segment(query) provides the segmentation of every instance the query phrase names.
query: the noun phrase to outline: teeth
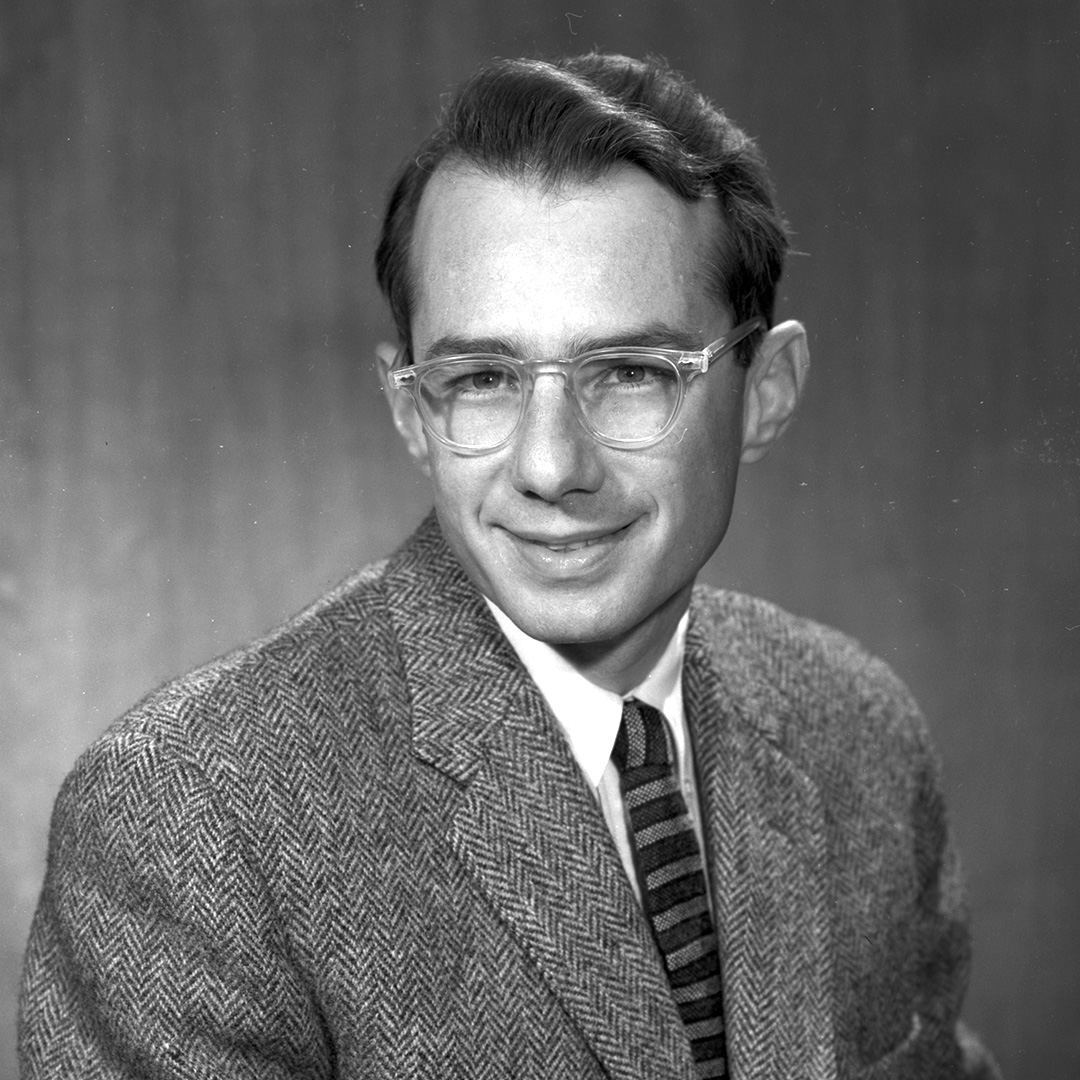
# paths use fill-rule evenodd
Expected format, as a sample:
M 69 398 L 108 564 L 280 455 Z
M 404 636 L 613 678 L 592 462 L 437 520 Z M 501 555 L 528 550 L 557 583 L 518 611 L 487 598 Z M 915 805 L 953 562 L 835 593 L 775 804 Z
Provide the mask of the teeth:
M 546 544 L 549 550 L 560 553 L 569 552 L 573 552 L 593 545 L 603 538 L 599 537 L 588 540 L 565 544 Z

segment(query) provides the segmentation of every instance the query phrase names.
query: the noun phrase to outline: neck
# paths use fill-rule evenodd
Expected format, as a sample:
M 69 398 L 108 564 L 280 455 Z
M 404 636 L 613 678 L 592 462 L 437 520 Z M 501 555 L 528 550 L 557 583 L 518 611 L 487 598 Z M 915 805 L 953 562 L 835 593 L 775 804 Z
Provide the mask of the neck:
M 604 641 L 558 644 L 552 646 L 591 683 L 623 696 L 641 683 L 658 662 L 676 630 L 679 621 L 689 604 L 691 587 L 687 586 L 671 598 L 645 622 L 618 637 Z

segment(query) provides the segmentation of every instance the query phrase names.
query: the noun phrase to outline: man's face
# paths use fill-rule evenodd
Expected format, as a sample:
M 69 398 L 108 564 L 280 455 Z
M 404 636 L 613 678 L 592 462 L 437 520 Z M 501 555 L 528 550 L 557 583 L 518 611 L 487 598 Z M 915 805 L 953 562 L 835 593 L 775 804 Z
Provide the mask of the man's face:
M 526 415 L 509 446 L 488 455 L 462 456 L 413 428 L 412 449 L 430 471 L 438 517 L 448 542 L 475 584 L 527 634 L 553 644 L 635 642 L 648 651 L 665 642 L 687 603 L 694 576 L 720 543 L 729 522 L 742 443 L 744 372 L 728 354 L 690 383 L 676 429 L 659 444 L 640 450 L 613 449 L 597 442 L 580 426 L 559 377 L 540 376 Z M 415 359 L 452 352 L 503 352 L 522 357 L 569 357 L 603 345 L 642 343 L 698 350 L 731 329 L 730 316 L 707 294 L 702 254 L 720 226 L 715 201 L 684 202 L 638 168 L 626 167 L 596 183 L 545 194 L 538 188 L 464 168 L 442 167 L 430 181 L 419 210 L 411 253 L 417 281 L 412 330 Z

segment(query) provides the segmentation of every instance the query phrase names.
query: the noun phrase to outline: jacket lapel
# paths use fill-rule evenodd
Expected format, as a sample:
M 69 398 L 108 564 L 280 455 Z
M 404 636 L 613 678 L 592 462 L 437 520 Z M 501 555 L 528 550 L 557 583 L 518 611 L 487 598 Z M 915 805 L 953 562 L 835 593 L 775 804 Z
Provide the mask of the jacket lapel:
M 773 739 L 785 719 L 782 700 L 754 668 L 759 662 L 747 649 L 744 637 L 728 624 L 708 627 L 713 640 L 706 640 L 700 620 L 692 618 L 687 641 L 684 693 L 695 750 L 721 948 L 729 1059 L 736 1078 L 809 1078 L 825 1080 L 836 1076 L 828 918 L 823 870 L 826 858 L 822 807 L 816 785 L 786 757 Z
M 635 1080 L 643 1076 L 694 1077 L 689 1047 L 646 922 L 641 914 L 600 811 L 546 705 L 482 601 L 456 563 L 430 520 L 388 570 L 387 578 L 412 700 L 414 752 L 463 786 L 462 800 L 447 826 L 447 842 L 612 1077 Z
M 613 1077 L 694 1076 L 688 1044 L 650 936 L 599 811 L 538 693 L 529 685 L 513 700 L 497 735 L 492 739 L 486 763 L 469 787 L 465 801 L 452 823 L 451 841 L 457 853 Z

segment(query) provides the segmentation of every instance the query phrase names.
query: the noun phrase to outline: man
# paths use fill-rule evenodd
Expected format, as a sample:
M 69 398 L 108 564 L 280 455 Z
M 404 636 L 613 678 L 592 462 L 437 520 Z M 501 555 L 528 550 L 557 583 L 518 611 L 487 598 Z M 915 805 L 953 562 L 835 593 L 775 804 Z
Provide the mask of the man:
M 400 333 L 400 347 L 380 349 L 395 424 L 432 484 L 436 512 L 392 558 L 357 575 L 282 630 L 150 696 L 81 759 L 58 799 L 45 884 L 27 958 L 20 1040 L 27 1076 L 947 1077 L 993 1074 L 989 1060 L 957 1021 L 969 962 L 965 918 L 926 727 L 892 673 L 844 637 L 749 598 L 694 588 L 694 579 L 727 530 L 739 464 L 762 458 L 792 419 L 809 364 L 803 327 L 771 320 L 786 239 L 757 148 L 675 74 L 655 64 L 592 54 L 556 64 L 496 62 L 464 85 L 393 191 L 376 263 Z

